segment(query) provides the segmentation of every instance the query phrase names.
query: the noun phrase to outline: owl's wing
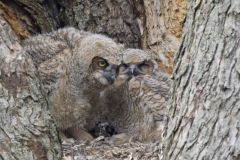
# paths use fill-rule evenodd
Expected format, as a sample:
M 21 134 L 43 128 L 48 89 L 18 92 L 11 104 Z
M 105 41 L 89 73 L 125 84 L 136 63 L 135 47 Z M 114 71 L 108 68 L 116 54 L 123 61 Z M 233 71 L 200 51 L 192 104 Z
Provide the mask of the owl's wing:
M 66 75 L 66 65 L 72 54 L 72 50 L 75 46 L 79 44 L 83 37 L 90 34 L 89 32 L 80 31 L 74 28 L 70 27 L 69 28 L 65 28 L 45 34 L 41 34 L 30 38 L 23 41 L 22 44 L 27 53 L 31 56 L 35 65 L 39 72 L 40 78 L 42 82 L 43 86 L 46 90 L 48 92 L 52 90 L 60 78 L 63 78 L 64 75 Z
M 64 65 L 62 58 L 64 54 L 63 51 L 69 48 L 67 44 L 64 40 L 55 37 L 57 32 L 51 32 L 53 33 L 46 34 L 42 34 L 25 40 L 23 43 L 24 48 L 28 54 L 32 57 L 34 63 L 38 71 L 40 80 L 41 80 L 43 89 L 47 93 L 51 92 L 51 90 L 53 90 L 55 85 L 59 78 L 63 75 Z
M 171 93 L 171 89 L 172 81 L 168 75 L 160 71 L 156 71 L 153 76 L 144 76 L 143 83 L 145 90 L 145 95 L 142 103 L 147 104 L 145 105 L 148 109 L 150 113 L 151 112 L 153 116 L 155 121 L 162 122 L 166 122 L 168 118 L 167 115 L 167 110 Z
M 170 93 L 171 91 L 172 81 L 168 75 L 160 71 L 155 71 L 155 73 L 151 76 L 145 75 L 143 80 L 144 82 L 144 84 L 148 89 L 150 91 L 157 95 L 161 95 L 163 97 L 167 100 L 169 99 L 171 94 Z
M 53 34 L 43 34 L 33 37 L 32 37 L 23 41 L 23 45 L 27 53 L 30 54 L 35 64 L 38 65 L 45 61 L 50 59 L 57 54 L 68 47 L 67 43 L 60 39 L 55 39 Z
M 65 78 L 67 73 L 67 66 L 66 68 L 67 62 L 68 54 L 72 54 L 68 51 L 70 50 L 64 50 L 63 52 L 45 61 L 40 64 L 39 63 L 38 69 L 39 77 L 42 83 L 44 90 L 48 93 L 55 89 L 59 80 Z

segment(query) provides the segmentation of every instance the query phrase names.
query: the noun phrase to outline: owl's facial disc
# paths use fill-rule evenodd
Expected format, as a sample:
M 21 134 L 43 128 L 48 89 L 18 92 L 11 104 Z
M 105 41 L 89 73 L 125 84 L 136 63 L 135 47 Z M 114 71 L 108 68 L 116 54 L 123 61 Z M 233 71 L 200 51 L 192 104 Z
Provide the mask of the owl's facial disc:
M 148 60 L 145 60 L 139 63 L 129 63 L 127 64 L 123 62 L 119 65 L 118 70 L 119 75 L 124 75 L 129 76 L 129 79 L 134 76 L 143 75 L 151 75 L 153 71 L 154 65 L 152 61 Z
M 103 85 L 109 85 L 113 83 L 116 78 L 116 73 L 117 65 L 111 64 L 105 59 L 97 56 L 92 59 L 91 69 L 94 79 L 101 83 Z

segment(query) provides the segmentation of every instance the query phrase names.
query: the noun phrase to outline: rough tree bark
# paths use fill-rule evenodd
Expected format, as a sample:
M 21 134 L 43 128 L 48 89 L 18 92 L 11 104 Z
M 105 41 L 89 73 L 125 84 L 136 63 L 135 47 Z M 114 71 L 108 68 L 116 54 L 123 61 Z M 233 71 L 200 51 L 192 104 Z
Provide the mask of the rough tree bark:
M 182 26 L 185 18 L 186 12 L 186 0 L 144 0 L 144 12 L 142 18 L 141 18 L 144 23 L 144 35 L 142 39 L 143 43 L 143 49 L 149 49 L 158 53 L 160 60 L 159 64 L 161 68 L 165 71 L 170 74 L 172 73 L 172 57 L 176 52 L 178 48 L 181 41 L 182 30 Z
M 126 47 L 149 49 L 155 52 L 159 53 L 160 62 L 159 63 L 161 68 L 167 72 L 172 74 L 172 56 L 176 51 L 180 43 L 182 31 L 182 25 L 184 21 L 186 10 L 186 0 L 115 0 L 73 0 L 69 1 L 59 0 L 35 0 L 1 0 L 0 5 L 0 9 L 5 12 L 4 16 L 15 32 L 19 37 L 23 39 L 33 34 L 48 32 L 66 26 L 73 26 L 80 29 L 93 32 L 106 34 L 121 43 L 124 43 Z
M 16 19 L 20 24 L 24 25 L 26 30 L 30 33 L 34 34 L 39 33 L 43 33 L 51 31 L 61 27 L 68 26 L 73 26 L 82 30 L 105 34 L 115 39 L 119 42 L 123 43 L 127 46 L 137 48 L 141 47 L 141 36 L 139 27 L 138 14 L 132 1 L 122 0 L 113 1 L 107 0 L 73 0 L 69 1 L 59 0 L 47 0 L 49 1 L 39 0 L 34 1 L 32 0 L 2 0 L 2 5 L 0 4 L 0 9 L 7 11 L 7 19 Z M 15 29 L 20 27 L 18 26 L 12 23 Z M 9 12 L 13 14 L 8 14 Z
M 61 155 L 55 127 L 47 110 L 47 105 L 41 93 L 38 80 L 36 76 L 35 70 L 30 59 L 24 52 L 19 44 L 17 37 L 21 40 L 34 34 L 49 32 L 65 26 L 73 26 L 77 28 L 94 32 L 105 34 L 124 44 L 129 47 L 148 49 L 159 53 L 160 59 L 159 66 L 168 73 L 172 72 L 172 57 L 180 44 L 181 28 L 185 16 L 186 4 L 186 0 L 109 0 L 73 0 L 69 1 L 59 0 L 0 0 L 0 17 L 1 15 L 0 38 L 1 42 L 0 47 L 0 111 L 0 159 L 43 159 L 47 157 L 49 159 L 59 158 Z M 158 153 L 158 150 L 153 151 Z
M 223 0 L 219 1 L 213 0 L 198 0 L 196 1 L 189 1 L 189 6 L 184 31 L 183 41 L 175 57 L 175 67 L 173 77 L 175 81 L 173 89 L 173 100 L 170 108 L 171 118 L 169 125 L 168 134 L 166 142 L 165 160 L 194 160 L 198 159 L 213 160 L 240 160 L 240 97 L 240 39 L 240 1 L 236 0 Z
M 61 155 L 61 148 L 58 137 L 57 131 L 49 112 L 47 108 L 47 103 L 40 90 L 40 84 L 35 71 L 35 68 L 31 59 L 22 49 L 16 36 L 6 21 L 0 16 L 0 160 L 13 160 L 17 159 L 26 160 L 39 159 L 37 160 L 54 159 L 60 159 Z

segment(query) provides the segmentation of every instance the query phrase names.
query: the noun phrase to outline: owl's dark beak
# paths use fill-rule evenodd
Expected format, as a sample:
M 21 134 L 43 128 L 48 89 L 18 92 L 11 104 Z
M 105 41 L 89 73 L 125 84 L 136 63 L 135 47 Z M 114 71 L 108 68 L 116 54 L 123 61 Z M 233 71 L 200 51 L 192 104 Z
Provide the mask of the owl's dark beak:
M 136 76 L 141 74 L 141 71 L 139 70 L 137 65 L 132 64 L 132 65 L 129 66 L 128 70 L 128 74 L 131 76 Z
M 117 76 L 116 69 L 117 71 L 117 65 L 112 65 L 110 64 L 105 70 L 105 74 L 104 75 L 106 79 L 107 79 L 110 84 L 114 84 L 113 83 L 115 80 Z
M 109 76 L 111 77 L 106 77 L 109 83 L 112 84 L 113 84 L 114 80 L 115 82 L 116 76 Z

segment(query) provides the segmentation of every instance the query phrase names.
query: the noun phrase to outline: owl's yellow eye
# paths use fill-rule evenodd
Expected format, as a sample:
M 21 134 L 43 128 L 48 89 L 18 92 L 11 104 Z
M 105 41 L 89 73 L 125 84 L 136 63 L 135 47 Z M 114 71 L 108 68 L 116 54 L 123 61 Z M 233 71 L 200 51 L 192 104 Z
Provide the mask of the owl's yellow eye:
M 99 61 L 98 64 L 98 66 L 103 68 L 107 66 L 108 65 L 106 61 Z

